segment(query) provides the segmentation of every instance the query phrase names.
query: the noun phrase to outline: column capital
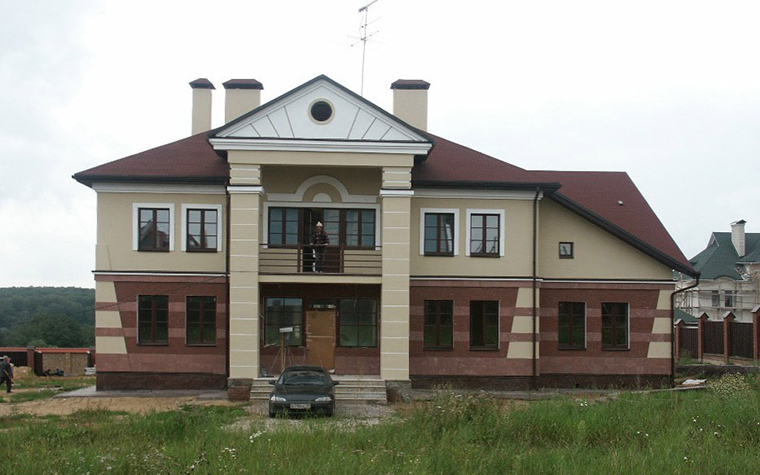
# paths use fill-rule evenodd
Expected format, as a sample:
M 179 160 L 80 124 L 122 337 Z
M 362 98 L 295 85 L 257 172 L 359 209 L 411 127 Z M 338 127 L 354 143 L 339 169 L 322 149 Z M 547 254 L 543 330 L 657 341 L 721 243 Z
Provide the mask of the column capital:
M 384 198 L 389 197 L 412 197 L 414 194 L 414 190 L 396 189 L 381 189 L 379 195 Z
M 264 195 L 264 187 L 260 185 L 231 185 L 226 187 L 229 194 L 255 194 Z

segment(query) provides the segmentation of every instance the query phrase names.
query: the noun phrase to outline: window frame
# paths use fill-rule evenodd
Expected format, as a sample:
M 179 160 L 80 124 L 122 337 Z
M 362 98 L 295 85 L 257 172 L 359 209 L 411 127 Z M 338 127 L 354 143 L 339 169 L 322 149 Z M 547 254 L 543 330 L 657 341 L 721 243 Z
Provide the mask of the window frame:
M 221 252 L 223 249 L 223 244 L 224 236 L 223 232 L 224 226 L 223 205 L 201 204 L 183 204 L 181 208 L 182 210 L 182 224 L 181 249 L 183 252 L 200 253 L 206 253 Z M 189 219 L 189 212 L 193 210 L 210 211 L 216 211 L 217 215 L 216 232 L 217 240 L 217 244 L 215 248 L 207 248 L 193 249 L 189 248 L 187 244 L 190 234 L 188 229 L 190 224 Z
M 337 309 L 336 315 L 337 337 L 336 346 L 343 348 L 377 348 L 379 343 L 379 307 L 377 299 L 373 298 L 358 298 L 354 299 L 339 299 Z M 350 324 L 344 325 L 342 321 L 342 317 L 341 309 L 343 302 L 348 301 L 360 301 L 358 300 L 374 301 L 374 324 L 363 324 L 359 323 L 360 319 L 359 314 L 357 314 L 357 320 L 355 324 Z M 358 330 L 365 328 L 374 327 L 374 345 L 359 345 Z M 357 327 L 357 345 L 343 344 L 342 342 L 342 327 Z
M 132 247 L 134 251 L 145 252 L 172 252 L 175 248 L 174 244 L 175 240 L 175 216 L 174 218 L 175 207 L 173 203 L 133 203 L 133 215 L 132 220 L 133 226 Z M 169 249 L 140 249 L 140 209 L 151 209 L 155 210 L 162 209 L 168 209 L 169 213 Z
M 733 308 L 735 307 L 736 299 L 736 293 L 732 290 L 726 290 L 724 291 L 723 300 L 724 308 Z
M 506 218 L 505 220 L 506 213 L 504 209 L 466 209 L 466 216 L 467 223 L 466 230 L 466 251 L 465 255 L 475 257 L 505 257 L 505 237 L 506 233 L 505 226 Z M 498 234 L 499 238 L 498 252 L 494 253 L 471 253 L 472 217 L 473 215 L 494 215 L 498 216 L 499 224 Z
M 453 331 L 454 327 L 454 311 L 453 300 L 426 299 L 424 302 L 423 313 L 423 349 L 426 351 L 437 351 L 454 350 L 454 345 Z M 447 346 L 441 344 L 441 336 L 443 332 L 441 321 L 441 317 L 442 313 L 441 304 L 448 304 L 450 308 L 451 323 L 449 331 L 451 344 Z M 435 323 L 431 325 L 427 324 L 428 318 L 428 303 L 436 303 L 434 315 L 435 317 Z M 426 338 L 429 326 L 435 328 L 435 344 L 430 345 Z
M 263 345 L 266 346 L 280 347 L 280 338 L 278 337 L 276 342 L 272 343 L 267 341 L 267 329 L 270 327 L 277 327 L 279 334 L 279 328 L 291 326 L 298 327 L 298 332 L 294 331 L 294 333 L 298 333 L 300 341 L 296 344 L 286 344 L 286 347 L 305 347 L 306 337 L 304 330 L 305 318 L 305 302 L 303 298 L 299 297 L 266 297 L 264 300 L 264 334 L 262 335 Z M 268 302 L 271 300 L 296 300 L 300 300 L 300 324 L 286 323 L 288 324 L 278 323 L 269 323 L 270 316 L 268 311 L 269 307 Z
M 561 241 L 558 245 L 558 255 L 560 259 L 574 259 L 574 242 L 565 241 Z M 569 254 L 563 254 L 563 245 L 569 245 Z
M 170 303 L 168 295 L 138 295 L 137 300 L 136 324 L 137 330 L 137 344 L 140 346 L 168 346 L 169 342 L 169 305 Z M 151 329 L 149 339 L 143 338 L 141 330 L 143 325 L 142 312 L 142 301 L 150 299 L 150 315 L 148 316 Z M 156 339 L 156 332 L 159 324 L 157 310 L 164 310 L 166 315 L 165 322 L 161 322 L 166 325 L 166 340 L 160 340 Z M 158 299 L 165 300 L 165 309 L 157 309 L 157 303 Z
M 587 346 L 587 306 L 586 302 L 580 302 L 562 301 L 558 303 L 558 328 L 558 334 L 557 339 L 558 345 L 558 349 L 563 350 L 586 350 Z M 573 311 L 577 309 L 572 309 L 569 315 L 569 329 L 569 343 L 563 343 L 561 340 L 560 325 L 561 327 L 560 321 L 563 317 L 562 306 L 563 304 L 570 305 L 582 305 L 583 307 L 582 315 L 583 325 L 583 340 L 582 344 L 574 343 L 573 332 L 576 315 Z
M 186 304 L 185 331 L 185 340 L 186 346 L 217 346 L 217 321 L 216 317 L 217 313 L 217 296 L 186 296 L 185 302 Z M 198 331 L 199 337 L 199 342 L 190 342 L 190 312 L 190 299 L 199 299 Z M 213 301 L 213 324 L 214 332 L 213 341 L 204 339 L 204 328 L 208 323 L 205 318 L 206 314 L 203 301 L 209 299 Z
M 332 248 L 342 245 L 345 249 L 358 250 L 375 250 L 379 248 L 381 235 L 381 211 L 379 206 L 359 206 L 353 203 L 346 204 L 340 203 L 307 203 L 296 206 L 291 203 L 270 202 L 264 205 L 264 213 L 266 217 L 263 224 L 266 239 L 265 248 L 295 248 L 308 245 L 308 242 L 301 242 L 303 235 L 310 235 L 314 230 L 310 229 L 308 233 L 304 232 L 305 223 L 304 210 L 318 210 L 324 217 L 324 211 L 338 211 L 338 236 L 333 233 L 329 233 Z M 273 244 L 270 239 L 271 219 L 271 212 L 275 209 L 281 209 L 285 211 L 291 209 L 297 211 L 297 241 L 294 245 L 285 243 L 287 233 L 283 231 L 283 244 Z M 359 246 L 350 246 L 346 244 L 347 238 L 347 211 L 357 211 L 360 217 L 359 234 Z M 374 233 L 372 233 L 373 244 L 365 246 L 361 245 L 361 240 L 364 223 L 361 217 L 364 211 L 372 211 L 374 215 Z M 325 231 L 327 231 L 327 223 L 325 223 Z M 283 224 L 288 222 L 284 219 Z
M 627 302 L 602 302 L 600 307 L 602 322 L 602 350 L 615 351 L 630 350 L 630 304 Z M 623 345 L 614 343 L 618 333 L 616 319 L 612 318 L 612 343 L 605 343 L 605 319 L 610 318 L 605 315 L 605 305 L 625 305 L 626 312 L 625 327 L 625 344 Z M 611 318 L 617 315 L 610 315 Z
M 422 208 L 420 211 L 419 231 L 420 239 L 420 256 L 443 257 L 459 256 L 459 215 L 460 209 L 428 208 Z M 440 215 L 445 214 L 453 214 L 454 220 L 452 242 L 452 253 L 439 253 L 441 252 L 430 253 L 425 251 L 425 218 L 427 214 L 436 214 Z M 440 245 L 440 240 L 437 240 L 438 244 Z
M 500 346 L 500 306 L 498 300 L 470 300 L 470 350 L 481 351 L 498 351 Z M 487 313 L 486 304 L 495 304 L 496 338 L 496 342 L 490 344 L 486 342 L 488 328 L 494 326 L 487 323 L 486 318 L 488 317 Z M 482 314 L 478 316 L 482 319 L 481 328 L 483 341 L 479 344 L 475 344 L 473 330 L 475 327 L 474 320 L 477 316 L 474 311 L 474 306 L 478 304 L 483 304 L 482 309 Z

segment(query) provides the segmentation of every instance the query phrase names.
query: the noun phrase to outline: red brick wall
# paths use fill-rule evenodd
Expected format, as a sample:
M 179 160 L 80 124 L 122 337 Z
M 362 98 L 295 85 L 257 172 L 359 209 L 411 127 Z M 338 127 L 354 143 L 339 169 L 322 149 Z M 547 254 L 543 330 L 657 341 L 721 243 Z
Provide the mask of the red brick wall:
M 543 282 L 540 295 L 540 353 L 539 366 L 541 375 L 558 374 L 597 375 L 670 375 L 670 359 L 648 359 L 647 355 L 650 341 L 670 342 L 670 334 L 652 334 L 655 317 L 670 318 L 670 310 L 657 310 L 660 290 L 673 290 L 672 286 L 648 284 L 609 284 L 551 283 Z M 559 301 L 586 302 L 586 336 L 587 342 L 585 350 L 559 350 L 558 345 L 558 305 Z M 602 350 L 602 328 L 601 306 L 602 302 L 622 302 L 630 304 L 629 350 Z
M 96 309 L 119 310 L 122 328 L 96 328 L 96 336 L 124 336 L 127 351 L 125 355 L 99 353 L 97 369 L 99 377 L 111 373 L 141 373 L 154 375 L 171 373 L 182 374 L 197 374 L 201 381 L 204 375 L 214 375 L 215 379 L 226 375 L 227 325 L 226 285 L 223 277 L 147 276 L 98 276 L 98 280 L 109 280 L 114 282 L 118 302 L 96 302 Z M 167 345 L 138 345 L 137 340 L 137 299 L 139 295 L 169 295 L 169 336 Z M 186 296 L 215 296 L 217 300 L 216 317 L 216 344 L 212 346 L 194 346 L 186 344 Z M 140 375 L 135 380 L 140 382 Z
M 531 283 L 521 282 L 451 281 L 412 281 L 410 296 L 410 374 L 413 378 L 421 376 L 530 376 L 532 372 L 531 360 L 506 358 L 510 341 L 528 341 L 532 337 L 528 334 L 512 334 L 511 330 L 514 317 L 517 311 L 515 305 L 519 286 L 528 287 Z M 453 300 L 454 312 L 454 344 L 452 350 L 425 350 L 423 338 L 424 324 L 424 300 Z M 499 326 L 500 340 L 498 350 L 470 350 L 470 300 L 495 300 L 499 302 Z M 525 313 L 520 310 L 519 315 Z

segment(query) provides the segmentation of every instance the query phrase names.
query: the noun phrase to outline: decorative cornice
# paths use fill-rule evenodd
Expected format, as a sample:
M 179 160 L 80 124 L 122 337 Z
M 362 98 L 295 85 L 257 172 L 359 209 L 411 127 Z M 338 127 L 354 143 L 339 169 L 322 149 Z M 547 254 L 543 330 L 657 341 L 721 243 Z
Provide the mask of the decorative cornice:
M 264 194 L 264 190 L 263 186 L 241 185 L 229 185 L 227 188 L 227 192 L 230 194 L 257 194 L 262 195 Z
M 395 189 L 381 189 L 379 193 L 381 197 L 410 197 L 415 195 L 415 190 Z
M 426 154 L 433 145 L 426 142 L 409 142 L 347 141 L 287 139 L 231 138 L 213 138 L 209 140 L 215 150 L 279 151 L 300 152 L 335 152 L 358 153 L 395 154 L 416 155 Z
M 108 193 L 151 193 L 174 194 L 200 194 L 225 195 L 225 187 L 222 185 L 203 185 L 181 184 L 165 184 L 143 183 L 123 183 L 95 182 L 92 187 L 94 191 Z

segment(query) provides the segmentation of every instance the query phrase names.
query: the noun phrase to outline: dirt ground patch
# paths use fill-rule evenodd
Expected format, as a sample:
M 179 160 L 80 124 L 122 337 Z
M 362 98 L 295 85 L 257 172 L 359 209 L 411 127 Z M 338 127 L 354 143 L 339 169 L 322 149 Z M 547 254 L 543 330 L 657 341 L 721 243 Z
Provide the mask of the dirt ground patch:
M 78 397 L 76 398 L 56 398 L 12 404 L 8 403 L 0 405 L 0 417 L 21 414 L 27 414 L 37 416 L 55 415 L 64 416 L 83 410 L 93 410 L 102 409 L 112 411 L 131 413 L 141 413 L 172 411 L 189 404 L 200 405 L 229 405 L 234 404 L 223 400 L 199 400 L 193 397 L 178 397 L 174 398 L 164 397 L 100 397 L 96 398 L 86 397 Z

